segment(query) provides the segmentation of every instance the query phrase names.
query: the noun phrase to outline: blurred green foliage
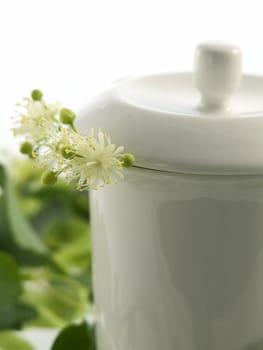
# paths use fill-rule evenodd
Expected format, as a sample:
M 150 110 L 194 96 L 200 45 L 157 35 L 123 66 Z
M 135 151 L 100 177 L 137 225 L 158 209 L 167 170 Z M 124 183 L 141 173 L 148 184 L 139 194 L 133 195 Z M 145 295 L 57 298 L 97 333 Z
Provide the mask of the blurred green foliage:
M 10 332 L 6 332 L 2 331 L 1 333 L 0 340 L 0 346 L 1 350 L 35 350 L 31 345 L 20 337 L 15 334 Z
M 49 327 L 65 327 L 55 344 L 63 344 L 63 338 L 69 343 L 70 333 L 76 341 L 76 334 L 81 334 L 80 339 L 89 338 L 85 349 L 95 349 L 94 336 L 89 325 L 85 322 L 80 325 L 69 325 L 86 317 L 92 302 L 91 267 L 91 250 L 89 216 L 89 205 L 87 193 L 80 193 L 71 187 L 59 182 L 54 187 L 45 187 L 40 184 L 40 171 L 32 166 L 31 161 L 14 161 L 11 168 L 12 178 L 7 170 L 0 163 L 0 311 L 0 348 L 4 350 L 29 350 L 33 348 L 17 336 L 14 331 L 28 326 Z M 55 345 L 54 349 L 62 349 L 59 345 Z M 75 343 L 75 350 L 79 349 Z
M 0 329 L 20 329 L 25 321 L 29 320 L 35 317 L 36 313 L 33 308 L 26 304 L 22 302 L 21 298 L 23 290 L 22 287 L 22 279 L 20 274 L 19 269 L 11 255 L 0 252 L 0 279 L 1 283 L 0 294 Z

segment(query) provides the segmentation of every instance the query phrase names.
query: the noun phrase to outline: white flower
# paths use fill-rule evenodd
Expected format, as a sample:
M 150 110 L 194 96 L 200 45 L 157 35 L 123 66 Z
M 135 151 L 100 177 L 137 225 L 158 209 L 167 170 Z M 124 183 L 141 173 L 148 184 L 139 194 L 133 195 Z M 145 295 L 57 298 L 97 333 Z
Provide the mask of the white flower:
M 34 149 L 33 154 L 35 161 L 37 167 L 47 168 L 48 170 L 53 171 L 60 173 L 64 171 L 67 166 L 67 159 L 65 156 L 66 153 L 72 151 L 73 146 L 70 135 L 74 132 L 68 128 L 54 123 L 46 120 L 42 124 L 43 130 L 43 134 L 45 141 L 40 143 L 36 145 Z
M 46 104 L 42 101 L 35 101 L 29 98 L 24 98 L 21 103 L 17 103 L 17 108 L 15 112 L 14 119 L 14 126 L 13 131 L 16 136 L 23 136 L 25 140 L 29 142 L 34 143 L 40 140 L 44 137 L 43 133 L 44 129 L 43 125 L 44 121 L 55 122 L 55 116 L 59 111 L 59 106 L 57 103 L 53 104 Z
M 23 137 L 23 142 L 20 148 L 21 153 L 26 154 L 31 158 L 33 158 L 37 167 L 46 168 L 42 178 L 43 183 L 48 184 L 55 183 L 58 176 L 62 176 L 68 183 L 72 181 L 77 181 L 77 188 L 80 190 L 98 189 L 109 183 L 117 183 L 124 178 L 123 171 L 123 167 L 129 167 L 133 165 L 134 161 L 134 156 L 130 154 L 123 154 L 124 147 L 118 147 L 110 141 L 110 137 L 101 131 L 95 134 L 93 128 L 88 135 L 83 135 L 77 132 L 74 125 L 75 113 L 67 108 L 61 108 L 59 104 L 48 104 L 43 101 L 42 96 L 42 92 L 38 90 L 33 90 L 31 94 L 31 98 L 25 98 L 21 103 L 17 104 L 17 110 L 14 117 L 15 121 L 14 134 Z
M 120 160 L 122 156 L 124 148 L 123 146 L 118 147 L 110 142 L 110 138 L 105 134 L 99 130 L 97 137 L 94 137 L 94 133 L 93 131 L 86 137 L 75 133 L 75 149 L 76 155 L 69 163 L 66 174 L 66 178 L 70 181 L 76 179 L 78 180 L 77 188 L 80 190 L 84 190 L 97 189 L 112 182 L 117 183 L 124 178 L 122 171 L 122 164 Z

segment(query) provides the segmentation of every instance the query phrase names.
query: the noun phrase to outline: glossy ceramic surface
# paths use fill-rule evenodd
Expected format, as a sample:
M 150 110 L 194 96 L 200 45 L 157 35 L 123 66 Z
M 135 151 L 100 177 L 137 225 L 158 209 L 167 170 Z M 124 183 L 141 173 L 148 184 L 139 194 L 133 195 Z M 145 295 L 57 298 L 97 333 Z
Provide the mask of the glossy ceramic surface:
M 101 128 L 109 133 L 116 144 L 124 145 L 127 151 L 133 153 L 136 157 L 136 166 L 157 170 L 199 174 L 236 174 L 263 174 L 263 77 L 241 75 L 241 50 L 234 45 L 207 43 L 197 46 L 194 62 L 194 73 L 168 73 L 149 76 L 136 77 L 124 80 L 113 86 L 99 96 L 86 108 L 82 112 L 82 117 L 78 127 L 86 130 L 92 127 Z
M 259 349 L 263 342 L 263 176 L 197 176 L 173 174 L 134 168 L 128 171 L 124 182 L 117 186 L 109 186 L 102 190 L 92 192 L 92 223 L 94 262 L 94 278 L 98 325 L 98 350 L 248 350 Z

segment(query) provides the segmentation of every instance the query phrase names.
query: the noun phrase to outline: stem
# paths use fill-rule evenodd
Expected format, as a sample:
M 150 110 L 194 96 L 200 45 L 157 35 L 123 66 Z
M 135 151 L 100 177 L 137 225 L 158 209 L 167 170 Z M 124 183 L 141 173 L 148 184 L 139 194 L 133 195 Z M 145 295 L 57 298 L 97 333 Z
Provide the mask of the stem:
M 76 132 L 77 132 L 77 130 L 74 124 L 74 122 L 73 122 L 69 124 L 73 131 Z

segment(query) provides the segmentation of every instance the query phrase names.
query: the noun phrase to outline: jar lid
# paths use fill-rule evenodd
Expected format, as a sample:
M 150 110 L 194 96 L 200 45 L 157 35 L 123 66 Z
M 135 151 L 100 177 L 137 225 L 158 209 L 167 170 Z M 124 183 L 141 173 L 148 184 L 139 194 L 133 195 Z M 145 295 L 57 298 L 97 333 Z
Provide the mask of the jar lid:
M 124 145 L 126 150 L 136 156 L 136 165 L 140 167 L 168 171 L 201 174 L 263 174 L 263 77 L 247 75 L 241 76 L 241 66 L 242 56 L 240 48 L 234 45 L 210 42 L 201 44 L 196 48 L 194 64 L 194 73 L 169 73 L 138 77 L 123 80 L 99 96 L 86 108 L 81 113 L 80 127 L 85 130 L 90 127 L 101 128 L 109 133 L 116 144 Z

